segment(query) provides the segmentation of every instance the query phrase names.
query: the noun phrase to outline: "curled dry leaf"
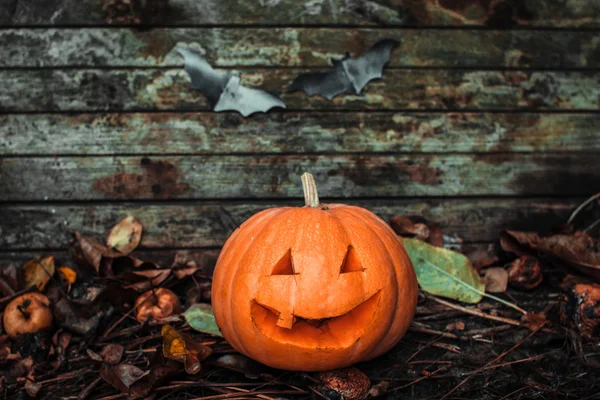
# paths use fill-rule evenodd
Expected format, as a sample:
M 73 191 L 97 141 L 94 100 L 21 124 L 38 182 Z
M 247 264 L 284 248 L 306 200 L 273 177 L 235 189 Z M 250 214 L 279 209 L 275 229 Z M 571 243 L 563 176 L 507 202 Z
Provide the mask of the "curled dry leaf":
M 158 286 L 168 278 L 173 271 L 170 269 L 156 269 L 152 270 L 134 271 L 126 274 L 119 275 L 119 279 L 133 283 L 124 287 L 126 289 L 132 289 L 143 292 Z
M 534 232 L 528 232 L 510 231 L 502 231 L 500 237 L 500 243 L 503 250 L 507 252 L 515 254 L 519 256 L 532 254 L 535 250 L 540 240 L 540 238 L 538 234 Z
M 354 367 L 350 367 L 324 372 L 320 372 L 316 374 L 316 378 L 320 381 L 319 391 L 329 398 L 341 398 L 349 400 L 361 400 L 366 398 L 371 385 L 368 377 L 358 369 Z
M 390 381 L 381 381 L 371 387 L 368 393 L 368 397 L 373 398 L 379 397 L 384 395 L 385 394 L 386 394 L 389 389 L 390 385 Z
M 41 291 L 43 291 L 47 284 L 55 273 L 55 268 L 54 259 L 51 255 L 42 259 L 33 259 L 26 263 L 22 268 L 24 288 L 35 286 Z
M 570 266 L 591 277 L 596 281 L 600 281 L 600 241 L 582 232 L 578 232 L 572 235 L 556 235 L 542 239 L 538 246 L 539 250 L 565 262 Z
M 77 274 L 74 270 L 70 268 L 65 266 L 62 266 L 57 269 L 58 273 L 62 279 L 66 282 L 71 285 L 75 283 L 77 278 Z
M 169 324 L 163 326 L 161 332 L 163 339 L 163 354 L 165 358 L 171 359 L 183 363 L 187 373 L 192 375 L 198 373 L 201 368 L 200 362 L 207 358 L 213 352 L 210 348 L 204 345 L 192 337 L 178 331 Z
M 26 391 L 29 396 L 35 398 L 42 387 L 42 383 L 37 383 L 33 381 L 28 379 L 25 384 L 24 386 Z
M 482 281 L 485 286 L 485 291 L 489 293 L 504 293 L 507 288 L 508 278 L 509 274 L 505 269 L 500 267 L 494 268 L 489 268 L 483 271 L 484 275 L 483 274 Z
M 145 375 L 144 371 L 143 371 L 134 365 L 128 364 L 120 364 L 111 366 L 103 365 L 100 371 L 100 376 L 108 383 L 123 393 L 127 393 L 131 385 Z
M 161 320 L 170 317 L 174 314 L 179 314 L 181 311 L 181 307 L 178 296 L 170 290 L 165 288 L 160 288 L 148 291 L 139 296 L 135 303 L 135 307 L 137 310 L 136 315 L 137 321 L 144 322 L 149 319 L 156 320 Z
M 471 264 L 468 258 L 461 254 L 453 251 L 433 246 L 416 239 L 401 238 L 416 271 L 419 284 L 424 291 L 437 295 L 471 303 L 478 303 L 482 298 L 485 287 L 481 281 L 478 274 Z
M 548 321 L 545 313 L 528 312 L 522 316 L 521 321 L 526 327 L 533 331 L 539 329 L 543 326 L 548 323 Z
M 437 247 L 443 247 L 444 241 L 442 233 L 438 225 L 428 221 L 423 217 L 415 215 L 402 215 L 398 216 L 395 216 L 390 219 L 390 225 L 398 236 L 416 238 Z
M 103 257 L 109 257 L 116 258 L 124 255 L 119 252 L 111 250 L 90 238 L 79 234 L 78 232 L 75 232 L 76 243 L 75 244 L 79 256 L 98 272 L 99 272 L 101 263 Z
M 109 234 L 107 240 L 107 245 L 109 248 L 113 248 L 126 255 L 132 252 L 139 244 L 141 240 L 142 230 L 142 225 L 139 219 L 133 216 L 128 216 L 115 225 Z

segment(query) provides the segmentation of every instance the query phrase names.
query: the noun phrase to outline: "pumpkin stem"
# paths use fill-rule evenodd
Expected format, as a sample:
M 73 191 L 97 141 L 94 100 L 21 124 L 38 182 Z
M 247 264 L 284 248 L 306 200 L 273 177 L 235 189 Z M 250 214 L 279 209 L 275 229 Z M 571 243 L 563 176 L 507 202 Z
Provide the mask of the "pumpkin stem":
M 320 206 L 318 194 L 315 181 L 313 175 L 307 172 L 301 176 L 305 202 L 305 206 L 313 208 L 319 208 Z

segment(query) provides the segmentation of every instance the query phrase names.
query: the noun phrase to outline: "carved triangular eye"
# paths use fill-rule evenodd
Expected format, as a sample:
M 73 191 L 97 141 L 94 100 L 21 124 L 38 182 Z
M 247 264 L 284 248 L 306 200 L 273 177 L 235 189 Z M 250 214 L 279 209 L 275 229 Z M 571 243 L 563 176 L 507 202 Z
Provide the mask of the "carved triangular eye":
M 272 271 L 272 275 L 294 275 L 296 274 L 294 270 L 292 257 L 291 256 L 291 249 L 277 262 Z
M 352 245 L 349 245 L 346 255 L 344 259 L 340 268 L 340 273 L 361 272 L 365 270 L 362 265 Z

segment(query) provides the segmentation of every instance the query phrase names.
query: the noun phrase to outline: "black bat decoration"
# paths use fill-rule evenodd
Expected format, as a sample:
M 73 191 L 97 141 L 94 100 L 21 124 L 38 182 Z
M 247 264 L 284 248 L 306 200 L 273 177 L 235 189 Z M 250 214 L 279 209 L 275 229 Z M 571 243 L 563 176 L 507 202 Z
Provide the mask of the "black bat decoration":
M 257 112 L 266 112 L 275 107 L 286 108 L 285 103 L 277 97 L 267 92 L 260 89 L 251 88 L 244 86 L 240 83 L 240 77 L 229 72 L 216 70 L 197 52 L 187 49 L 178 49 L 178 51 L 184 58 L 184 68 L 190 77 L 191 81 L 191 87 L 202 91 L 207 98 L 213 110 L 217 112 L 229 110 L 237 111 L 245 117 Z
M 336 96 L 343 93 L 353 92 L 358 95 L 367 84 L 371 80 L 382 77 L 382 72 L 385 65 L 389 62 L 392 49 L 400 43 L 393 39 L 382 39 L 375 43 L 371 48 L 358 58 L 352 59 L 347 52 L 343 59 L 332 59 L 333 68 L 325 72 L 309 73 L 304 73 L 297 76 L 288 89 L 290 92 L 297 91 L 303 91 L 310 96 L 317 94 L 331 100 Z

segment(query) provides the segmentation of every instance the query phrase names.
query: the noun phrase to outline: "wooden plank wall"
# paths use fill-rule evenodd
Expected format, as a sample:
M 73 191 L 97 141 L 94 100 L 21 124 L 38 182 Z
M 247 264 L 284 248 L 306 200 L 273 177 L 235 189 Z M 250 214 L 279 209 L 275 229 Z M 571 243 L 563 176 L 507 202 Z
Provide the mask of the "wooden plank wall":
M 576 204 L 600 188 L 600 2 L 596 0 L 460 0 L 217 0 L 171 0 L 169 8 L 144 13 L 141 26 L 107 24 L 101 1 L 47 0 L 40 2 L 5 0 L 0 5 L 0 262 L 21 261 L 41 252 L 62 255 L 74 229 L 101 239 L 114 223 L 130 212 L 144 222 L 143 253 L 166 264 L 174 249 L 185 250 L 193 257 L 210 263 L 231 231 L 252 214 L 266 207 L 301 204 L 300 174 L 308 170 L 316 176 L 322 198 L 367 206 L 385 219 L 399 213 L 417 213 L 438 221 L 447 235 L 456 235 L 475 245 L 487 245 L 505 228 L 545 230 L 565 219 Z M 214 114 L 198 91 L 191 90 L 175 48 L 188 45 L 205 53 L 209 61 L 218 67 L 240 71 L 243 81 L 281 94 L 289 109 L 244 118 L 234 113 Z M 298 72 L 328 68 L 330 58 L 348 52 L 357 55 L 383 36 L 401 40 L 382 79 L 371 83 L 362 96 L 340 96 L 332 102 L 283 91 Z

